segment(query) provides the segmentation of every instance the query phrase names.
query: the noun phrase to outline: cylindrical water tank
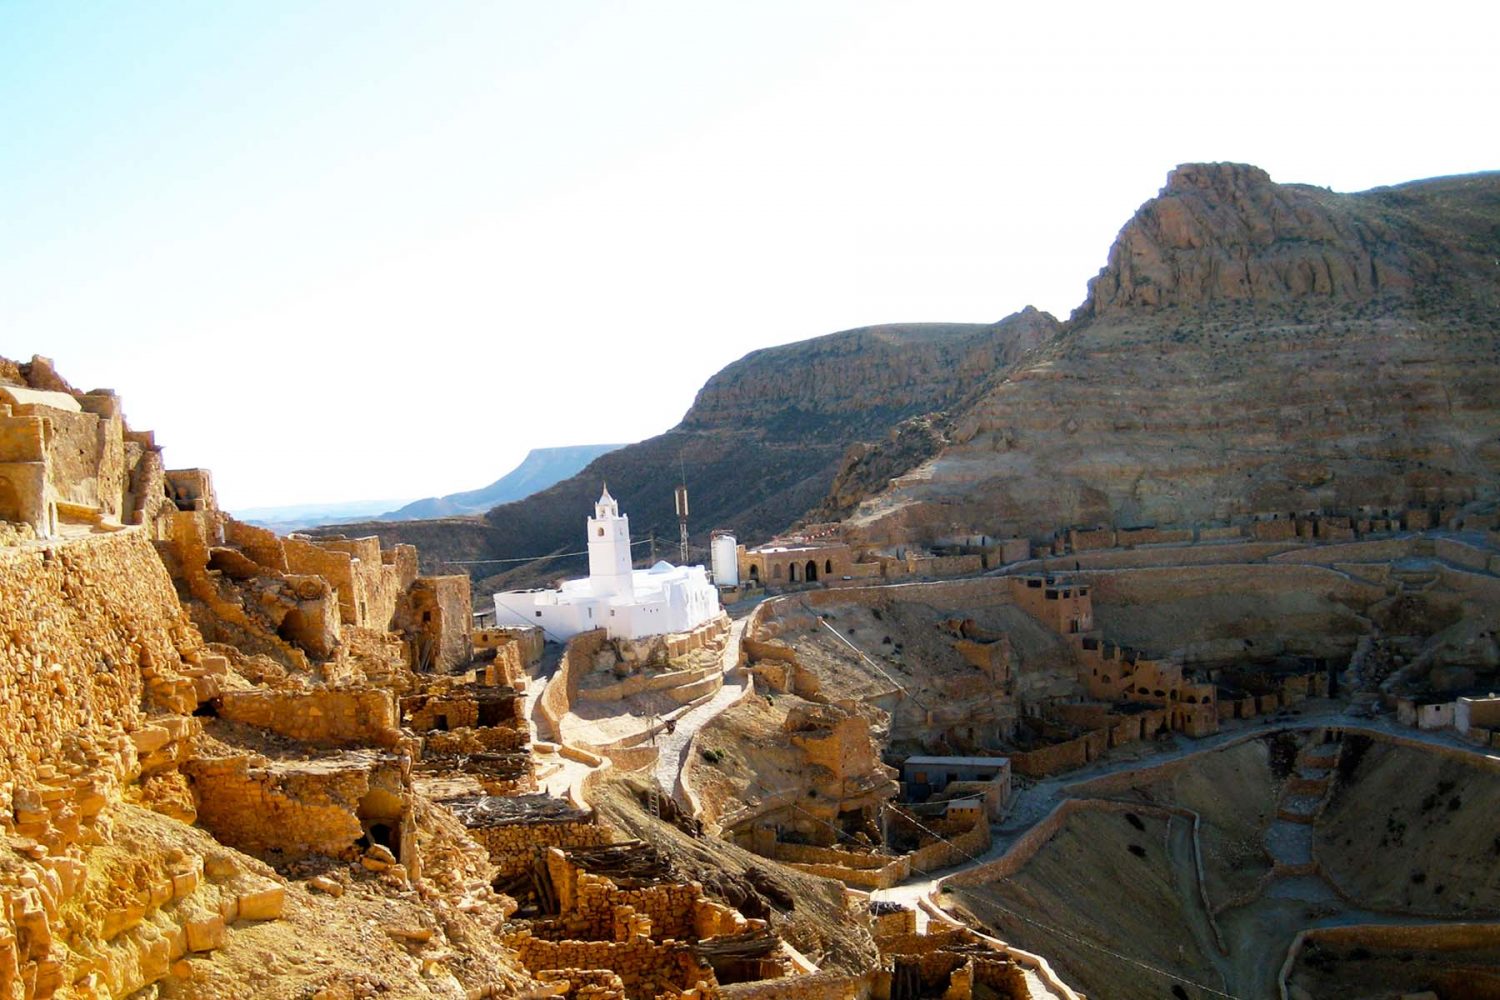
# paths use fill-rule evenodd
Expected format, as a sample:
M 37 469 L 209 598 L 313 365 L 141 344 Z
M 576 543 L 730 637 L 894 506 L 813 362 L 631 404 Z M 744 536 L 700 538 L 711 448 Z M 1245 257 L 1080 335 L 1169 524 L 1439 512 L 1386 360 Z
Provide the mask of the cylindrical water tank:
M 711 566 L 714 582 L 720 586 L 738 586 L 737 543 L 734 535 L 727 533 L 714 534 L 711 543 Z

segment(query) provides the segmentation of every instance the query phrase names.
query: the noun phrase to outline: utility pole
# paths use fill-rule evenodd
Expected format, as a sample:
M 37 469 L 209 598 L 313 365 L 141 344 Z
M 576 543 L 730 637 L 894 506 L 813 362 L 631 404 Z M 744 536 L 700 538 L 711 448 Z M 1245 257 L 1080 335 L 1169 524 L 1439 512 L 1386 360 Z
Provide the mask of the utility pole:
M 681 484 L 676 488 L 675 495 L 676 510 L 679 522 L 680 534 L 680 565 L 686 565 L 688 561 L 688 529 L 687 522 L 689 509 L 688 504 L 688 494 L 685 484 Z

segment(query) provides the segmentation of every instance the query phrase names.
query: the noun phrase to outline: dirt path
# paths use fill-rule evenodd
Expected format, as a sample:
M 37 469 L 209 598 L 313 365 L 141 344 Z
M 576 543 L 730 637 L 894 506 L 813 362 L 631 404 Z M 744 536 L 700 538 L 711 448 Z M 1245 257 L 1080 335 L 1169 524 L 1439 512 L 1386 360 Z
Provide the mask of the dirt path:
M 670 795 L 679 807 L 690 815 L 696 815 L 697 811 L 684 781 L 684 765 L 686 753 L 692 737 L 706 724 L 753 691 L 753 678 L 746 672 L 739 669 L 741 638 L 750 618 L 746 617 L 732 622 L 721 663 L 724 675 L 723 684 L 714 697 L 677 718 L 672 733 L 664 733 L 658 742 L 659 754 L 653 773 L 658 786 Z

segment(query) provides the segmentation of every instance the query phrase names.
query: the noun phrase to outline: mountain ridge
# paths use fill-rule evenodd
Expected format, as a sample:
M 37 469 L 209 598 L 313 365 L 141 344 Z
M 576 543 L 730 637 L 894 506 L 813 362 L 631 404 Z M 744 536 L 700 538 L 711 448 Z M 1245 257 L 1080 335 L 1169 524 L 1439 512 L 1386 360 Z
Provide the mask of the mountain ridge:
M 522 499 L 578 472 L 599 456 L 620 448 L 624 444 L 592 444 L 531 449 L 517 466 L 495 481 L 481 488 L 413 501 L 395 510 L 385 511 L 376 520 L 408 520 L 422 518 L 448 517 L 482 513 L 494 506 Z
M 861 500 L 848 523 L 866 544 L 896 544 L 978 532 L 1038 537 L 1065 526 L 1214 523 L 1266 513 L 1457 501 L 1493 496 L 1500 468 L 1500 421 L 1491 402 L 1500 385 L 1496 346 L 1500 293 L 1500 173 L 1455 176 L 1343 195 L 1308 185 L 1278 185 L 1262 170 L 1242 164 L 1185 164 L 1123 226 L 1087 296 L 1055 340 L 952 419 L 948 444 Z
M 822 502 L 850 445 L 882 437 L 904 420 L 953 406 L 1057 329 L 1056 319 L 1031 309 L 990 324 L 898 324 L 841 331 L 810 340 L 752 352 L 709 378 L 680 423 L 668 432 L 599 457 L 580 473 L 527 499 L 494 508 L 480 518 L 451 518 L 441 522 L 368 522 L 324 528 L 321 533 L 377 534 L 388 544 L 406 541 L 419 545 L 429 566 L 464 566 L 486 585 L 517 585 L 583 569 L 582 559 L 555 560 L 517 572 L 500 561 L 575 551 L 580 547 L 584 520 L 605 481 L 631 520 L 635 538 L 677 539 L 673 491 L 685 469 L 692 508 L 690 528 L 700 543 L 713 528 L 732 528 L 748 541 L 768 537 Z

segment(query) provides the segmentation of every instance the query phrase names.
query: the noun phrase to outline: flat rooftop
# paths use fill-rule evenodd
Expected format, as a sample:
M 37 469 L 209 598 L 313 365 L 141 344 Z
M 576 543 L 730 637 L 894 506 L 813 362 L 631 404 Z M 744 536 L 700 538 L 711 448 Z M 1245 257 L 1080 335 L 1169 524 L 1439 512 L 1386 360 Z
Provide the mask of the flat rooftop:
M 903 762 L 903 766 L 911 765 L 958 766 L 976 767 L 1008 767 L 1010 763 L 1009 757 L 997 756 L 929 756 L 917 755 L 909 757 Z

